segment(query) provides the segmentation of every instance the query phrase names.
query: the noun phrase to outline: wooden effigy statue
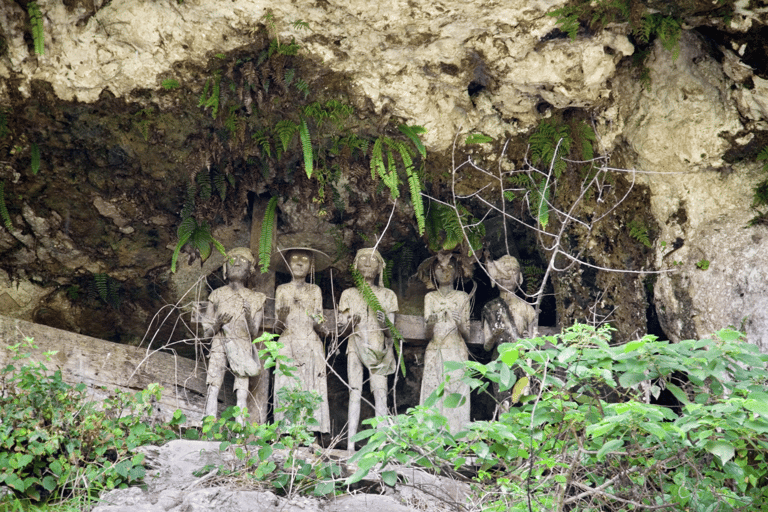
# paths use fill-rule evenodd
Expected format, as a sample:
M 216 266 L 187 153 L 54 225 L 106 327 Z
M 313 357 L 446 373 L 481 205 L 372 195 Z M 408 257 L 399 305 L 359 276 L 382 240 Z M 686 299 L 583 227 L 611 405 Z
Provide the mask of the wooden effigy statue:
M 456 289 L 455 285 L 461 276 L 461 266 L 453 254 L 440 253 L 424 262 L 421 266 L 419 274 L 429 287 L 437 289 L 424 296 L 424 315 L 426 322 L 426 336 L 430 341 L 424 354 L 424 368 L 421 386 L 420 401 L 422 405 L 446 378 L 450 379 L 445 383 L 443 398 L 439 399 L 435 406 L 447 419 L 450 432 L 456 434 L 470 422 L 470 387 L 460 380 L 464 373 L 460 370 L 447 372 L 444 366 L 445 362 L 462 362 L 468 360 L 468 351 L 466 343 L 469 339 L 470 295 L 463 291 Z M 453 408 L 444 406 L 444 398 L 456 392 L 463 397 L 458 406 Z
M 263 410 L 263 416 L 257 411 L 254 420 L 262 423 L 266 421 L 266 409 L 268 398 L 268 378 L 258 357 L 257 349 L 252 342 L 257 337 L 263 318 L 263 309 L 266 298 L 264 294 L 250 290 L 245 286 L 254 267 L 255 259 L 248 248 L 235 248 L 228 252 L 228 258 L 223 267 L 223 275 L 228 284 L 211 292 L 208 301 L 200 304 L 194 314 L 194 319 L 203 326 L 205 336 L 212 338 L 207 371 L 207 395 L 205 415 L 218 416 L 218 397 L 227 367 L 231 370 L 235 377 L 234 389 L 237 400 L 237 406 L 245 411 L 249 389 L 257 389 L 256 401 Z M 266 384 L 253 386 L 249 381 L 252 377 Z M 243 423 L 242 415 L 238 420 Z
M 374 397 L 376 416 L 384 416 L 388 414 L 387 401 L 387 376 L 395 372 L 397 364 L 393 353 L 393 336 L 386 321 L 394 322 L 394 314 L 398 309 L 397 297 L 393 291 L 383 286 L 383 272 L 386 264 L 378 251 L 368 248 L 358 250 L 352 266 L 358 271 L 376 297 L 383 311 L 374 311 L 357 288 L 350 288 L 343 291 L 339 303 L 339 327 L 345 329 L 350 325 L 353 331 L 349 337 L 347 351 L 347 367 L 350 392 L 348 415 L 348 451 L 354 451 L 353 438 L 358 428 L 363 380 L 363 367 L 367 368 L 370 374 L 370 384 Z
M 328 266 L 330 258 L 322 252 L 307 248 L 292 248 L 276 252 L 278 267 L 289 271 L 293 278 L 290 282 L 277 287 L 275 297 L 275 308 L 276 314 L 275 331 L 281 333 L 279 340 L 283 345 L 279 353 L 293 360 L 300 389 L 304 391 L 314 391 L 320 395 L 321 401 L 314 414 L 317 425 L 310 425 L 308 429 L 323 433 L 330 432 L 330 416 L 328 400 L 326 362 L 324 346 L 319 335 L 327 335 L 323 319 L 321 290 L 314 282 L 314 273 Z M 279 420 L 282 416 L 278 411 L 280 407 L 279 390 L 296 384 L 294 377 L 276 374 L 274 384 L 274 397 L 275 421 Z M 307 283 L 307 276 L 311 276 L 311 280 Z

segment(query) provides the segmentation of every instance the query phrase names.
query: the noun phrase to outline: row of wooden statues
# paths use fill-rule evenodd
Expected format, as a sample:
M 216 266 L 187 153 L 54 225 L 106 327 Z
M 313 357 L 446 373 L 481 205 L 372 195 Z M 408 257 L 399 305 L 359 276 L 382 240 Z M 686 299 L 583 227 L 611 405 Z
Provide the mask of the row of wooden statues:
M 318 392 L 322 400 L 315 413 L 317 423 L 313 428 L 319 432 L 330 432 L 330 422 L 326 378 L 326 357 L 322 339 L 332 330 L 349 334 L 347 346 L 347 370 L 349 391 L 348 430 L 348 449 L 354 449 L 352 439 L 358 428 L 364 369 L 368 369 L 376 416 L 387 415 L 387 376 L 395 372 L 397 365 L 393 349 L 393 333 L 389 330 L 399 306 L 395 293 L 382 285 L 385 262 L 379 252 L 370 248 L 358 250 L 353 265 L 377 299 L 382 310 L 374 311 L 357 288 L 343 290 L 338 307 L 337 326 L 329 328 L 323 318 L 321 289 L 306 278 L 325 265 L 328 256 L 309 248 L 293 248 L 276 252 L 277 263 L 290 272 L 293 280 L 277 287 L 275 294 L 275 331 L 280 333 L 280 354 L 293 360 L 301 390 Z M 194 319 L 203 326 L 205 336 L 212 338 L 207 380 L 208 390 L 206 415 L 216 415 L 219 392 L 228 366 L 235 377 L 234 388 L 238 406 L 245 409 L 249 390 L 257 407 L 251 407 L 252 420 L 263 423 L 266 419 L 270 376 L 263 369 L 257 353 L 259 347 L 252 343 L 261 327 L 266 295 L 247 288 L 246 284 L 256 262 L 248 248 L 237 248 L 228 252 L 228 259 L 223 268 L 226 285 L 213 291 L 207 303 L 196 310 Z M 421 265 L 433 290 L 425 295 L 424 310 L 427 337 L 431 340 L 426 348 L 420 402 L 424 403 L 446 378 L 445 361 L 468 361 L 470 295 L 455 287 L 462 270 L 454 254 L 439 254 Z M 483 327 L 486 350 L 494 350 L 499 343 L 534 333 L 535 313 L 532 307 L 513 293 L 523 280 L 518 261 L 510 256 L 504 256 L 486 266 L 492 281 L 502 289 L 501 297 L 483 307 Z M 457 408 L 446 408 L 439 400 L 436 406 L 447 419 L 451 431 L 456 432 L 470 422 L 469 387 L 461 382 L 460 372 L 447 381 L 444 397 L 456 392 L 468 398 Z M 278 390 L 294 384 L 294 378 L 276 374 L 274 385 L 274 411 L 280 410 Z

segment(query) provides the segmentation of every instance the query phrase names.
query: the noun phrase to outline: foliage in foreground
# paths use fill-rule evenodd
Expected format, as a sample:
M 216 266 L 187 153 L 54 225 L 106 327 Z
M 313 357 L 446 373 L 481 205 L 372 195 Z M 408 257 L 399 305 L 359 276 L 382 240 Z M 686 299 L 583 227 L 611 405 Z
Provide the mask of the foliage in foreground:
M 35 362 L 25 350 L 35 348 L 30 338 L 23 343 L 9 347 L 14 354 L 13 361 L 0 371 L 0 484 L 15 490 L 15 497 L 37 501 L 95 494 L 104 489 L 123 487 L 140 481 L 144 476 L 143 455 L 132 451 L 140 445 L 155 444 L 179 436 L 173 428 L 187 420 L 178 410 L 171 425 L 150 427 L 145 419 L 151 411 L 153 401 L 160 398 L 161 388 L 155 383 L 134 396 L 117 390 L 112 396 L 99 404 L 89 401 L 84 383 L 74 387 L 64 382 L 60 371 L 50 372 L 43 362 Z
M 378 469 L 381 483 L 395 486 L 403 477 L 397 466 L 421 467 L 470 484 L 469 502 L 456 505 L 465 510 L 688 510 L 692 511 L 767 510 L 768 396 L 768 358 L 735 331 L 723 330 L 711 339 L 671 343 L 649 336 L 621 345 L 611 345 L 610 327 L 575 326 L 556 336 L 542 337 L 499 346 L 499 359 L 486 365 L 474 362 L 448 364 L 449 370 L 461 368 L 468 385 L 484 393 L 493 381 L 503 390 L 517 389 L 516 382 L 528 377 L 532 391 L 496 421 L 476 422 L 454 436 L 447 431 L 447 421 L 427 403 L 399 416 L 369 420 L 371 427 L 355 437 L 366 444 L 346 465 L 356 471 L 345 479 L 342 465 L 307 450 L 314 438 L 308 430 L 319 397 L 296 388 L 281 390 L 283 420 L 265 425 L 235 423 L 242 411 L 230 407 L 219 420 L 207 417 L 201 430 L 188 429 L 185 437 L 217 440 L 241 461 L 236 467 L 204 467 L 197 473 L 211 484 L 229 482 L 272 489 L 282 495 L 305 494 L 323 496 L 342 492 Z M 86 401 L 83 389 L 62 383 L 60 373 L 49 373 L 41 363 L 22 363 L 24 355 L 20 355 L 2 371 L 0 482 L 16 490 L 16 499 L 94 495 L 95 491 L 137 483 L 144 475 L 142 456 L 130 453 L 135 446 L 177 437 L 170 428 L 150 428 L 142 420 L 157 389 L 140 392 L 135 399 L 117 395 L 99 411 Z M 278 372 L 292 373 L 291 361 L 279 354 L 279 343 L 267 340 L 261 357 Z M 441 397 L 457 405 L 463 398 L 456 394 Z M 440 398 L 439 390 L 430 398 L 431 403 Z
M 697 511 L 732 510 L 767 510 L 768 395 L 765 391 L 768 357 L 743 340 L 741 333 L 724 329 L 712 339 L 671 343 L 650 336 L 622 345 L 610 345 L 610 327 L 594 328 L 578 324 L 561 334 L 501 345 L 499 359 L 487 365 L 474 362 L 448 364 L 452 367 L 465 367 L 465 379 L 474 389 L 486 390 L 489 380 L 499 383 L 501 389 L 510 389 L 519 376 L 531 376 L 534 395 L 528 396 L 497 421 L 472 423 L 467 430 L 452 437 L 446 430 L 446 421 L 427 407 L 419 407 L 391 419 L 391 428 L 374 428 L 358 433 L 357 440 L 368 439 L 366 446 L 351 459 L 361 469 L 345 482 L 349 484 L 364 477 L 369 468 L 396 463 L 418 465 L 461 479 L 460 466 L 473 461 L 478 472 L 472 479 L 476 491 L 473 506 L 487 510 L 640 510 L 662 508 Z M 650 397 L 676 400 L 674 407 L 650 403 Z M 448 395 L 446 399 L 459 403 L 461 397 Z

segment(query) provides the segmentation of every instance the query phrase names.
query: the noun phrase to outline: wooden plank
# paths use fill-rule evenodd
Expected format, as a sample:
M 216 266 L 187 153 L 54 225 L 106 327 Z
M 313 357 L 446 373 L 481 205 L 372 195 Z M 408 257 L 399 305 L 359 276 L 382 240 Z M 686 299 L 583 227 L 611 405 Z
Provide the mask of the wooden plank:
M 72 384 L 85 383 L 95 400 L 104 400 L 115 387 L 130 393 L 141 390 L 151 383 L 159 383 L 164 389 L 155 411 L 158 420 L 170 419 L 176 409 L 181 409 L 191 424 L 200 424 L 204 412 L 206 388 L 204 367 L 194 361 L 156 351 L 148 355 L 146 350 L 127 345 L 114 343 L 16 319 L 0 316 L 0 363 L 3 367 L 11 362 L 13 355 L 8 346 L 23 342 L 25 338 L 32 338 L 37 349 L 24 351 L 30 352 L 35 360 L 43 362 L 51 370 L 60 369 L 65 382 Z M 231 390 L 232 386 L 225 384 L 220 397 L 228 405 L 235 403 Z M 43 352 L 57 351 L 50 361 L 46 362 Z

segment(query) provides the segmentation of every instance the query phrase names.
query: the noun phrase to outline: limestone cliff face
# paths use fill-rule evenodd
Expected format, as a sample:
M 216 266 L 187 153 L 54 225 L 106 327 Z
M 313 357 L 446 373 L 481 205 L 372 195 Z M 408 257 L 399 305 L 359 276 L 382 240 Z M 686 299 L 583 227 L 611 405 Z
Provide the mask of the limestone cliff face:
M 12 227 L 0 231 L 4 274 L 0 283 L 0 306 L 4 313 L 106 337 L 140 338 L 159 303 L 173 303 L 200 272 L 200 267 L 182 265 L 182 276 L 170 282 L 168 267 L 187 185 L 200 168 L 215 169 L 225 153 L 238 151 L 244 161 L 258 157 L 247 141 L 214 142 L 227 130 L 198 105 L 217 59 L 246 60 L 270 38 L 300 43 L 303 63 L 295 65 L 317 94 L 341 90 L 356 110 L 358 126 L 369 133 L 385 129 L 391 119 L 423 126 L 431 161 L 447 167 L 457 132 L 481 132 L 499 140 L 513 140 L 511 160 L 523 161 L 526 136 L 542 120 L 565 108 L 587 113 L 604 152 L 613 154 L 617 167 L 635 170 L 636 194 L 599 234 L 606 242 L 595 245 L 590 260 L 601 267 L 660 271 L 654 285 L 648 276 L 599 274 L 591 277 L 586 267 L 555 277 L 560 322 L 583 319 L 598 300 L 606 311 L 617 306 L 614 319 L 627 338 L 647 332 L 646 302 L 650 287 L 661 328 L 672 340 L 705 335 L 727 325 L 744 326 L 752 340 L 768 350 L 768 227 L 748 227 L 753 186 L 763 178 L 753 155 L 768 142 L 768 73 L 753 63 L 766 61 L 762 36 L 768 13 L 735 4 L 731 22 L 688 16 L 676 57 L 657 43 L 646 60 L 649 83 L 631 63 L 636 47 L 625 23 L 592 33 L 582 30 L 574 41 L 564 36 L 548 12 L 566 3 L 561 1 L 454 1 L 373 3 L 359 0 L 278 3 L 261 1 L 38 0 L 44 23 L 45 55 L 35 55 L 27 27 L 26 1 L 0 3 L 0 30 L 6 47 L 0 56 L 0 102 L 10 131 L 0 143 L 3 182 Z M 249 171 L 209 215 L 222 221 L 212 231 L 226 245 L 249 243 L 249 197 L 278 193 L 281 198 L 281 233 L 310 229 L 328 244 L 354 245 L 357 234 L 385 226 L 391 209 L 364 180 L 365 162 L 340 166 L 337 189 L 344 214 L 329 216 L 321 202 L 303 200 L 317 195 L 317 184 L 272 168 Z M 632 218 L 646 218 L 654 242 L 652 249 L 617 244 Z M 415 237 L 408 208 L 393 215 L 393 237 Z M 114 330 L 87 320 L 98 303 L 106 308 Z M 42 149 L 40 173 L 30 172 L 33 144 Z M 203 268 L 211 272 L 221 262 L 214 253 Z M 163 80 L 179 81 L 179 92 L 163 89 Z M 118 305 L 109 286 L 130 296 Z M 233 77 L 244 72 L 234 64 L 221 72 Z M 235 86 L 223 95 L 243 95 Z

